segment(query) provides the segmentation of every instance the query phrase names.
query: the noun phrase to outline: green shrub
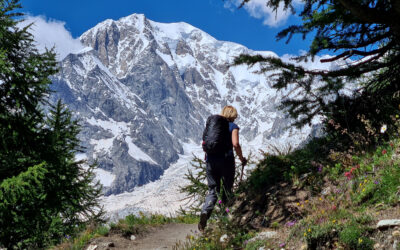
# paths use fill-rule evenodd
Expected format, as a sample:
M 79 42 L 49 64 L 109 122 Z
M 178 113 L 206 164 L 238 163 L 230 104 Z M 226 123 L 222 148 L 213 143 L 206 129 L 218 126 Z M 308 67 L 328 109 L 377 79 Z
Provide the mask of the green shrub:
M 291 182 L 298 181 L 302 174 L 311 174 L 307 180 L 307 184 L 314 189 L 318 189 L 321 185 L 321 178 L 314 178 L 318 176 L 321 177 L 323 169 L 326 164 L 329 151 L 327 146 L 328 144 L 325 138 L 314 138 L 302 148 L 296 150 L 285 154 L 270 155 L 266 154 L 264 158 L 257 165 L 256 169 L 252 172 L 247 181 L 245 188 L 250 188 L 253 190 L 259 190 L 275 184 L 281 181 L 286 181 Z
M 251 175 L 248 179 L 247 184 L 253 189 L 258 190 L 274 184 L 282 180 L 284 176 L 283 173 L 288 170 L 291 163 L 289 159 L 284 156 L 276 156 L 270 155 L 265 157 L 257 166 L 257 168 L 253 171 Z
M 110 227 L 108 226 L 103 225 L 98 227 L 97 227 L 94 233 L 95 233 L 95 236 L 108 236 L 110 229 Z
M 263 247 L 266 248 L 264 247 L 268 246 L 268 242 L 261 240 L 256 240 L 258 241 L 251 242 L 246 244 L 244 249 L 247 250 L 257 250 Z
M 394 161 L 392 158 L 393 154 L 392 146 L 387 145 L 376 148 L 378 149 L 371 155 L 365 156 L 363 160 L 367 163 L 360 163 L 360 172 L 363 173 L 367 172 L 372 174 L 365 176 L 358 176 L 355 180 L 355 184 L 353 188 L 352 200 L 357 204 L 364 206 L 380 203 L 386 203 L 392 205 L 396 204 L 400 201 L 400 197 L 397 191 L 400 184 L 400 167 L 399 160 Z M 395 147 L 394 146 L 393 142 L 390 143 Z
M 400 184 L 400 168 L 399 164 L 392 165 L 394 166 L 389 166 L 381 171 L 380 179 L 376 180 L 376 191 L 372 195 L 371 202 L 376 203 L 383 201 L 389 204 L 399 204 L 400 198 L 398 191 Z
M 366 230 L 364 227 L 357 224 L 350 224 L 346 226 L 345 226 L 341 232 L 339 234 L 339 241 L 343 244 L 348 248 L 351 249 L 373 249 L 374 242 L 370 239 L 368 237 L 364 236 Z
M 327 242 L 329 244 L 333 243 L 335 238 L 337 237 L 337 232 L 340 227 L 340 226 L 334 223 L 329 222 L 324 224 L 311 226 L 307 229 L 305 230 L 304 234 L 309 249 L 318 249 L 326 246 Z
M 278 222 L 272 222 L 270 227 L 273 228 L 277 229 L 278 227 L 279 229 L 280 225 Z

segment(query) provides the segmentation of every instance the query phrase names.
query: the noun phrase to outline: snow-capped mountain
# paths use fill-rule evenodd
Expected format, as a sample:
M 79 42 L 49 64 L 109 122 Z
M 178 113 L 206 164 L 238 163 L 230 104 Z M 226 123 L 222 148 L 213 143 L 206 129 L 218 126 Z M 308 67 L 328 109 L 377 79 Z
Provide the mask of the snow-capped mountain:
M 134 14 L 116 21 L 107 19 L 81 35 L 80 40 L 87 48 L 76 54 L 69 54 L 60 64 L 62 69 L 53 79 L 53 88 L 57 91 L 52 100 L 60 98 L 73 110 L 82 123 L 81 138 L 86 151 L 81 157 L 98 160 L 99 175 L 104 176 L 105 194 L 108 195 L 131 191 L 136 187 L 158 179 L 184 152 L 183 145 L 200 145 L 202 131 L 207 117 L 211 114 L 219 113 L 222 107 L 228 104 L 238 108 L 239 116 L 236 122 L 240 127 L 241 142 L 246 150 L 268 150 L 267 145 L 298 145 L 310 135 L 311 128 L 307 127 L 302 130 L 283 130 L 290 122 L 276 107 L 284 94 L 272 89 L 268 76 L 253 73 L 258 67 L 249 69 L 245 66 L 229 67 L 235 57 L 242 53 L 277 56 L 272 52 L 262 51 L 253 51 L 239 44 L 217 40 L 206 33 L 186 23 L 175 23 L 165 24 L 152 21 L 140 14 Z

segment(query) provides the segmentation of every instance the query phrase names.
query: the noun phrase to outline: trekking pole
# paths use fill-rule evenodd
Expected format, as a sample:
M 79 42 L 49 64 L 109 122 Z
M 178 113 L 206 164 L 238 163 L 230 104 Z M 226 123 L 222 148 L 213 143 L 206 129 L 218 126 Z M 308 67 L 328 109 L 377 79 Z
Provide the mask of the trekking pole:
M 241 164 L 242 166 L 240 176 L 239 185 L 242 181 L 244 172 L 244 168 L 247 163 L 247 159 L 245 157 L 245 162 Z
M 244 165 L 242 164 L 241 172 L 240 177 L 239 184 L 242 182 L 244 170 Z

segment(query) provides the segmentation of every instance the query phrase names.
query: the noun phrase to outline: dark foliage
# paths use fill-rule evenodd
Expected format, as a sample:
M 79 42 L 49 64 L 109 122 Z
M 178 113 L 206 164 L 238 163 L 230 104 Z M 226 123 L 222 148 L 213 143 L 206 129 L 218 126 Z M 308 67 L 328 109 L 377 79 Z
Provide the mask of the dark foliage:
M 78 138 L 79 127 L 76 121 L 72 120 L 71 113 L 59 102 L 55 107 L 49 107 L 50 113 L 46 114 L 43 109 L 45 105 L 50 106 L 47 100 L 50 93 L 49 86 L 51 82 L 49 77 L 57 72 L 57 64 L 53 51 L 39 53 L 35 47 L 32 35 L 28 32 L 29 26 L 21 29 L 17 27 L 16 17 L 21 15 L 15 12 L 20 6 L 17 0 L 2 1 L 0 3 L 0 229 L 0 247 L 13 248 L 26 248 L 37 249 L 58 242 L 67 234 L 71 234 L 85 221 L 91 219 L 98 219 L 102 213 L 97 200 L 101 190 L 99 184 L 92 184 L 93 178 L 93 165 L 84 168 L 84 162 L 75 160 L 75 155 L 80 151 Z
M 274 88 L 281 89 L 288 88 L 292 90 L 292 95 L 283 100 L 282 107 L 286 109 L 291 117 L 296 118 L 295 125 L 302 126 L 310 122 L 317 115 L 333 116 L 338 104 L 342 101 L 355 102 L 364 102 L 353 106 L 363 106 L 372 96 L 377 99 L 371 107 L 378 103 L 383 103 L 394 94 L 400 90 L 399 80 L 400 72 L 400 1 L 368 0 L 322 0 L 318 1 L 308 0 L 303 0 L 302 10 L 298 14 L 302 19 L 302 24 L 289 26 L 277 35 L 277 39 L 287 38 L 287 43 L 294 35 L 299 34 L 305 37 L 311 33 L 314 37 L 312 43 L 307 54 L 293 59 L 298 62 L 307 60 L 322 52 L 328 52 L 336 55 L 330 58 L 321 60 L 321 62 L 341 62 L 342 66 L 327 70 L 317 70 L 307 69 L 295 63 L 285 62 L 277 58 L 258 56 L 240 55 L 233 64 L 247 64 L 251 66 L 257 63 L 261 63 L 263 72 L 277 70 L 281 72 L 273 76 Z M 267 6 L 277 9 L 280 4 L 295 13 L 292 0 L 266 0 Z M 344 85 L 351 83 L 358 86 L 347 99 L 343 93 Z M 252 0 L 246 0 L 242 2 L 244 4 Z

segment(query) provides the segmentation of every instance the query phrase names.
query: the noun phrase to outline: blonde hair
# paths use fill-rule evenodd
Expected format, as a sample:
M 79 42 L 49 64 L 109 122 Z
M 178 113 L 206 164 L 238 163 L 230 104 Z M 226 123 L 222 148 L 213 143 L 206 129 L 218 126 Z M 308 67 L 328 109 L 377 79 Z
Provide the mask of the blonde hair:
M 238 115 L 237 110 L 232 106 L 228 106 L 230 105 L 226 106 L 222 109 L 221 114 L 223 116 L 228 119 L 228 120 L 233 122 L 237 117 Z

